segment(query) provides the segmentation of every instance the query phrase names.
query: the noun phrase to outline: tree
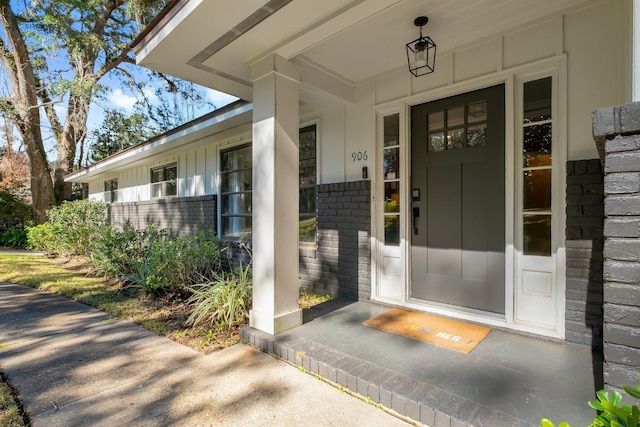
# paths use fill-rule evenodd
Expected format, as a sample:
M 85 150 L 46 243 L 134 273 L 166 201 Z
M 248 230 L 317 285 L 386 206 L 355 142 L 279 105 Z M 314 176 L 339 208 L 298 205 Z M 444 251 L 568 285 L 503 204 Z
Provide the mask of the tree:
M 86 138 L 88 113 L 91 102 L 101 89 L 99 82 L 106 74 L 126 63 L 135 63 L 130 50 L 130 43 L 140 30 L 142 25 L 164 6 L 168 0 L 33 0 L 14 10 L 8 0 L 0 0 L 0 19 L 4 32 L 0 37 L 0 62 L 11 88 L 11 95 L 0 100 L 0 113 L 14 122 L 25 145 L 30 164 L 34 217 L 37 224 L 46 220 L 46 210 L 56 202 L 71 198 L 71 185 L 64 182 L 64 176 L 73 171 L 77 148 Z M 41 112 L 45 114 L 57 146 L 57 155 L 53 183 L 44 148 Z M 64 102 L 66 106 L 63 120 L 58 117 L 53 105 Z
M 9 193 L 26 203 L 31 203 L 30 184 L 30 174 L 28 158 L 25 153 L 21 151 L 22 145 L 14 148 L 13 131 L 13 124 L 5 120 L 0 129 L 5 138 L 5 145 L 0 147 L 0 192 L 4 192 Z
M 127 116 L 119 111 L 111 110 L 106 112 L 102 125 L 91 134 L 92 140 L 90 148 L 90 161 L 95 162 L 128 148 L 143 142 L 153 136 L 154 133 L 148 123 L 148 119 L 143 115 L 138 113 Z

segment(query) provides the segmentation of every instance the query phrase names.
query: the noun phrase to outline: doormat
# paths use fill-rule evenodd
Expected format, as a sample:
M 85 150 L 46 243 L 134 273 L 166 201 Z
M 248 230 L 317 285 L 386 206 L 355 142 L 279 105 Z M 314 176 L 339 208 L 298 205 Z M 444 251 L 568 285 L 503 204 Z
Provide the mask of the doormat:
M 468 353 L 480 343 L 489 333 L 491 329 L 487 327 L 476 325 L 419 312 L 407 310 L 402 308 L 394 308 L 382 314 L 365 321 L 364 325 L 403 336 L 433 344 L 446 348 Z

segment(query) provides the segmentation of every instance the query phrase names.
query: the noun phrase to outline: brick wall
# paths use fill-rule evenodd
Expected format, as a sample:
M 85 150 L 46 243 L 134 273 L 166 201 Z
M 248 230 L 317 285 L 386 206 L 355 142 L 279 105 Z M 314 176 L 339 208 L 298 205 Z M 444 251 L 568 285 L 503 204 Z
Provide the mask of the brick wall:
M 604 157 L 605 224 L 604 229 L 605 240 L 604 251 L 604 379 L 606 388 L 620 388 L 624 385 L 635 386 L 638 382 L 637 375 L 640 371 L 640 101 L 624 105 L 597 110 L 593 116 L 593 132 L 599 151 Z
M 217 212 L 216 208 L 217 204 L 216 195 L 206 195 L 208 196 L 166 198 L 154 199 L 147 201 L 115 203 L 109 205 L 110 222 L 113 227 L 122 228 L 128 222 L 135 228 L 143 228 L 153 223 L 159 228 L 169 228 L 185 236 L 195 235 L 202 230 L 217 230 Z
M 317 249 L 302 249 L 300 257 L 300 285 L 302 289 L 318 293 L 357 299 L 369 299 L 371 290 L 370 273 L 371 264 L 370 253 L 370 203 L 371 181 L 356 181 L 344 183 L 324 184 L 318 186 L 317 210 L 318 214 L 318 232 Z
M 566 223 L 566 266 L 567 270 L 565 326 L 567 341 L 601 351 L 602 341 L 603 313 L 602 309 L 603 295 L 603 236 L 604 200 L 603 174 L 600 159 L 567 162 Z

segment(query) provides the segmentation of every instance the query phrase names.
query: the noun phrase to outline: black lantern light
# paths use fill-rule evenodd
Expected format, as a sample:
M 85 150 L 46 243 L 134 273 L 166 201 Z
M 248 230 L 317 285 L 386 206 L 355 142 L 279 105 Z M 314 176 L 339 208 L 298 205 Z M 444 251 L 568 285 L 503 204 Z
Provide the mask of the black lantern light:
M 422 33 L 422 27 L 428 23 L 428 17 L 424 16 L 419 16 L 414 21 L 414 25 L 420 28 L 420 37 L 412 42 L 406 44 L 407 56 L 409 71 L 416 77 L 427 74 L 433 73 L 435 69 L 435 65 L 436 45 L 429 36 L 424 37 Z

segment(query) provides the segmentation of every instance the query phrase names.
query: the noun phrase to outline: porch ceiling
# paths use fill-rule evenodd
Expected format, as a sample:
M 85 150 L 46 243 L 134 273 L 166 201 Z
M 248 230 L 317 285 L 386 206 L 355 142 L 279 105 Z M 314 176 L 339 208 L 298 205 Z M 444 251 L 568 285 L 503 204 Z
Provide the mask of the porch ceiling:
M 427 15 L 430 19 L 424 31 L 437 43 L 439 53 L 524 25 L 590 0 L 429 0 L 244 0 L 240 2 L 224 2 L 201 0 L 182 0 L 135 46 L 138 64 L 250 100 L 252 95 L 248 66 L 269 54 L 276 53 L 301 65 L 304 85 L 319 87 L 349 100 L 353 96 L 348 89 L 371 78 L 405 66 L 406 58 L 404 45 L 417 37 L 418 32 L 412 21 L 419 15 Z

